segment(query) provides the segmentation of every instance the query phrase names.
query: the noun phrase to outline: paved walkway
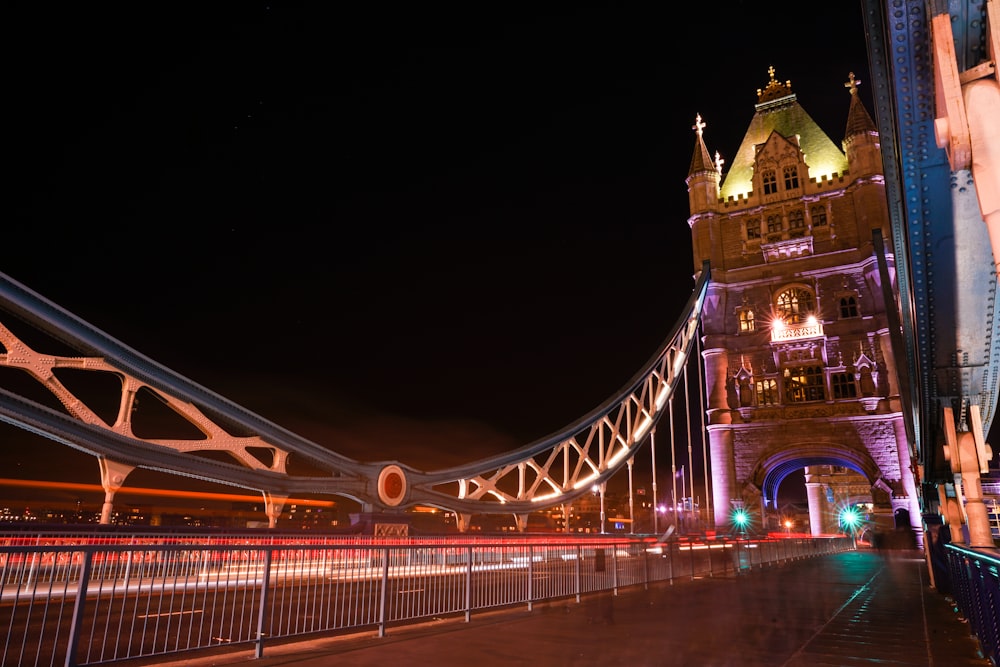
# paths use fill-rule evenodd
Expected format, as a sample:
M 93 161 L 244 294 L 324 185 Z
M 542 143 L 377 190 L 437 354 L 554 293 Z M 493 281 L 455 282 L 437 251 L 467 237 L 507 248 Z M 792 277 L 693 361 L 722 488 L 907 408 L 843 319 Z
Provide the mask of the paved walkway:
M 326 667 L 345 664 L 354 667 L 452 666 L 475 667 L 530 665 L 534 667 L 569 666 L 799 667 L 873 665 L 921 665 L 947 667 L 984 666 L 988 664 L 947 598 L 929 586 L 925 562 L 920 551 L 883 552 L 859 551 L 787 563 L 738 576 L 697 579 L 584 598 L 535 605 L 533 612 L 522 609 L 473 615 L 470 624 L 460 619 L 439 620 L 406 627 L 390 627 L 382 639 L 371 633 L 266 646 L 263 658 L 254 659 L 251 647 L 239 647 L 222 654 L 193 654 L 185 660 L 155 664 Z

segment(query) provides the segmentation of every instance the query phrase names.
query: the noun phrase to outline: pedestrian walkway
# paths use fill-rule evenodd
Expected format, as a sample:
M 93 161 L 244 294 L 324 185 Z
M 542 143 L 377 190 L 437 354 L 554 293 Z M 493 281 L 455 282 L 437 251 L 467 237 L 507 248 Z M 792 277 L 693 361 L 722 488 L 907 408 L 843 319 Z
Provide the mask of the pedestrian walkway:
M 474 614 L 469 624 L 462 619 L 441 619 L 405 627 L 390 627 L 383 638 L 370 633 L 265 646 L 264 657 L 255 660 L 252 647 L 235 647 L 224 654 L 194 654 L 174 664 L 324 667 L 335 664 L 363 667 L 440 666 L 587 666 L 782 667 L 878 665 L 916 665 L 959 667 L 989 665 L 948 599 L 930 586 L 923 554 L 915 551 L 875 552 L 865 550 L 796 561 L 734 576 L 695 579 L 595 596 L 534 605 L 533 611 L 522 609 Z

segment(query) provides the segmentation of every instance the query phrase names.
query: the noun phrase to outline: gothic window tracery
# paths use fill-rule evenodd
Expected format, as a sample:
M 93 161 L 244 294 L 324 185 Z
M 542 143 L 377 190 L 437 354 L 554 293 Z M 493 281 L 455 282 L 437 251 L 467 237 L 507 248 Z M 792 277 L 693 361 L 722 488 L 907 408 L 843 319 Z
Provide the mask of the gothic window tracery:
M 859 316 L 858 301 L 856 295 L 852 294 L 840 296 L 839 302 L 840 318 L 842 319 L 855 318 Z
M 797 324 L 805 320 L 807 316 L 815 311 L 815 303 L 813 295 L 810 291 L 802 287 L 793 287 L 780 292 L 775 302 L 777 314 L 788 324 Z
M 794 189 L 799 187 L 798 171 L 796 166 L 786 166 L 783 171 L 785 189 L 787 190 Z
M 767 232 L 770 234 L 780 232 L 782 231 L 783 227 L 782 219 L 780 214 L 775 214 L 767 216 Z
M 800 210 L 796 210 L 789 213 L 789 227 L 793 230 L 804 229 L 805 227 L 804 212 Z
M 748 240 L 759 239 L 761 236 L 761 220 L 759 217 L 755 217 L 748 220 L 745 225 L 746 233 L 746 237 Z
M 821 204 L 817 204 L 810 208 L 810 215 L 813 228 L 814 227 L 823 226 L 827 226 L 827 214 L 825 206 Z
M 755 316 L 753 310 L 748 307 L 743 307 L 738 310 L 739 332 L 742 333 L 749 333 L 755 331 Z
M 858 394 L 854 374 L 849 372 L 836 372 L 831 374 L 831 385 L 834 399 L 842 399 L 855 398 Z
M 824 374 L 822 366 L 814 365 L 807 366 L 787 367 L 784 372 L 785 388 L 785 394 L 789 403 L 795 403 L 825 400 Z
M 761 173 L 763 189 L 765 195 L 774 194 L 777 192 L 777 184 L 776 175 L 774 170 L 768 170 Z

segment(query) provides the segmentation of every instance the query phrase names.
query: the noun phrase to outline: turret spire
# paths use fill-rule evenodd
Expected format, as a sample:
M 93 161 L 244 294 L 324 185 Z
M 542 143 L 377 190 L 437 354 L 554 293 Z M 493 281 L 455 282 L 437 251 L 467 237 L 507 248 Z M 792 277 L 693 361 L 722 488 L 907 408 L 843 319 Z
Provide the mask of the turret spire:
M 695 124 L 691 128 L 696 131 L 697 138 L 688 175 L 691 176 L 700 172 L 711 171 L 717 171 L 717 164 L 712 158 L 703 140 L 703 132 L 706 125 L 699 112 L 696 116 Z
M 862 103 L 858 93 L 858 87 L 862 81 L 856 78 L 854 72 L 849 72 L 849 80 L 843 85 L 850 90 L 851 98 L 847 127 L 845 133 L 845 138 L 849 139 L 853 136 L 860 134 L 864 134 L 877 133 L 877 129 L 875 124 Z
M 686 182 L 688 186 L 690 209 L 692 213 L 710 210 L 717 204 L 721 177 L 722 158 L 717 153 L 714 161 L 705 144 L 703 135 L 706 124 L 699 113 L 692 128 L 696 134 L 695 146 Z

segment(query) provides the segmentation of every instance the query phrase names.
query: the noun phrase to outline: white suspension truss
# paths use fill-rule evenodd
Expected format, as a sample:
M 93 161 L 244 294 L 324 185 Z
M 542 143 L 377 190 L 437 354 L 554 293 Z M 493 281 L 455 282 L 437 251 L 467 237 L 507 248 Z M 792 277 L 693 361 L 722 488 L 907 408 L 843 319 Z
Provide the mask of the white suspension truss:
M 101 470 L 117 470 L 114 480 L 103 480 L 109 493 L 120 486 L 125 473 L 138 466 L 261 491 L 271 506 L 294 493 L 342 495 L 383 511 L 426 504 L 465 514 L 502 513 L 525 514 L 571 501 L 626 467 L 647 438 L 675 390 L 693 350 L 709 277 L 706 263 L 686 307 L 670 335 L 643 368 L 622 389 L 597 408 L 560 431 L 509 453 L 434 472 L 423 472 L 397 462 L 361 463 L 296 435 L 173 372 L 95 328 L 7 276 L 0 274 L 0 308 L 86 356 L 60 356 L 35 351 L 0 321 L 0 366 L 22 370 L 60 401 L 64 413 L 0 387 L 0 419 L 101 458 Z M 115 375 L 122 381 L 116 417 L 109 422 L 99 416 L 57 377 L 57 370 L 66 368 Z M 139 391 L 150 391 L 201 435 L 194 438 L 144 438 L 136 434 L 131 415 Z M 289 475 L 286 464 L 290 453 L 307 462 L 317 471 L 308 475 Z M 233 462 L 224 462 L 197 455 L 206 452 L 225 452 Z

